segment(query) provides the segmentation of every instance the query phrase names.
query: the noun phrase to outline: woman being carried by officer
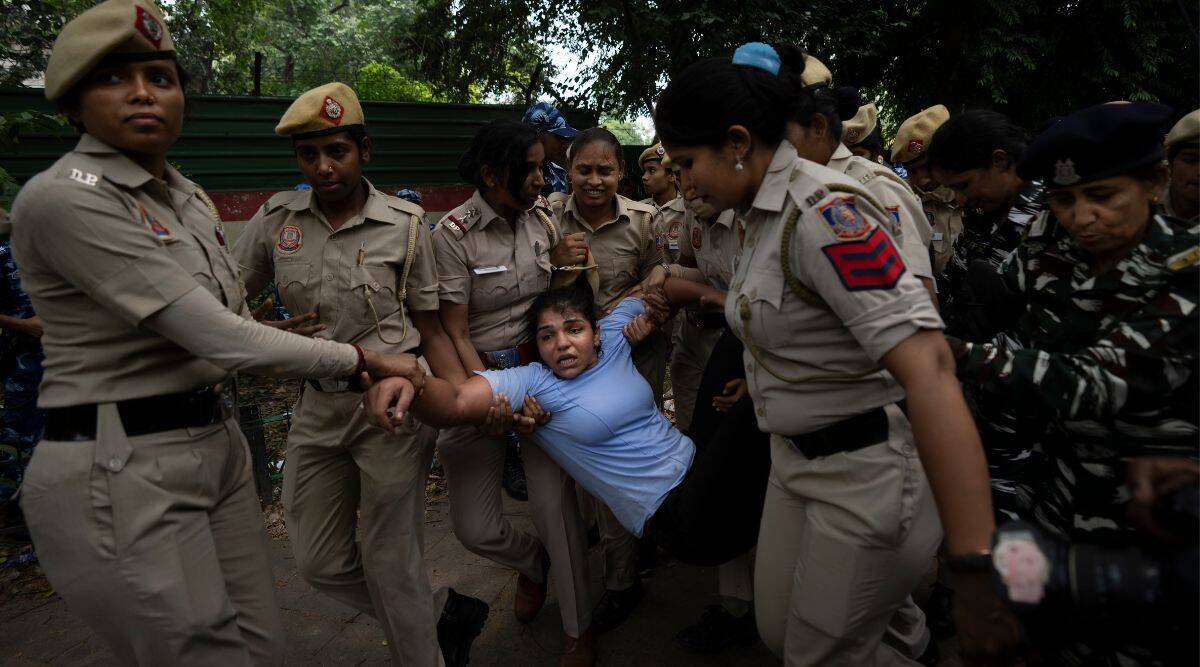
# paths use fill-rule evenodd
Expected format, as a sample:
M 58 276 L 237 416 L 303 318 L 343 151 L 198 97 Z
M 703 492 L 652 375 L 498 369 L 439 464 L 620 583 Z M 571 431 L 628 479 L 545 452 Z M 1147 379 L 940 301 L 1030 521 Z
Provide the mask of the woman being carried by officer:
M 412 354 L 381 354 L 352 345 L 302 337 L 253 322 L 215 207 L 204 192 L 167 163 L 167 151 L 180 135 L 185 105 L 183 73 L 177 65 L 174 45 L 158 7 L 140 0 L 108 0 L 77 16 L 60 31 L 47 66 L 45 93 L 82 133 L 76 148 L 24 186 L 13 209 L 13 247 L 29 296 L 43 321 L 46 363 L 40 401 L 47 410 L 46 429 L 25 478 L 20 498 L 40 560 L 53 587 L 126 664 L 277 664 L 283 660 L 283 633 L 260 508 L 251 477 L 248 449 L 237 423 L 233 387 L 238 370 L 281 378 L 334 379 L 406 374 L 419 383 L 424 375 Z

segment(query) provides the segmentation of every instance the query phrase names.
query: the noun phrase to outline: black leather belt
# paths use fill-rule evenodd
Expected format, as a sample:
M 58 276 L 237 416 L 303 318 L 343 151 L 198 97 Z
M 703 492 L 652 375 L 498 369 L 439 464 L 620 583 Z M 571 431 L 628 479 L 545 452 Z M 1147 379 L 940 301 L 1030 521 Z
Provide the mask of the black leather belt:
M 130 437 L 190 427 L 204 427 L 220 423 L 232 410 L 233 394 L 231 387 L 219 393 L 211 385 L 194 391 L 118 401 L 116 404 L 126 435 Z M 43 437 L 47 440 L 76 442 L 95 440 L 97 431 L 97 403 L 48 409 Z
M 888 419 L 884 408 L 879 407 L 805 434 L 794 436 L 784 436 L 796 449 L 809 460 L 842 452 L 851 452 L 888 440 Z

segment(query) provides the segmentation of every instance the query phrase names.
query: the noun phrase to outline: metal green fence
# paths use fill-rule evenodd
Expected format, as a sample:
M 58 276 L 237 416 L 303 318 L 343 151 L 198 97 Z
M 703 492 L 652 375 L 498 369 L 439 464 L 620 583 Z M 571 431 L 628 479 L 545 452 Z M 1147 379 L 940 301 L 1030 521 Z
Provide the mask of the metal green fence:
M 300 178 L 288 140 L 274 135 L 274 126 L 291 102 L 291 98 L 193 96 L 189 101 L 189 109 L 182 137 L 170 153 L 170 159 L 182 167 L 183 173 L 211 191 L 261 191 L 291 188 Z M 498 118 L 521 119 L 522 106 L 378 102 L 363 102 L 364 113 L 376 146 L 367 174 L 375 183 L 395 186 L 458 183 L 457 162 L 478 126 Z M 73 131 L 68 128 L 58 133 L 23 136 L 15 151 L 0 157 L 0 164 L 20 183 L 44 169 L 76 143 Z M 53 113 L 53 107 L 44 100 L 40 89 L 1 89 L 0 94 L 0 113 L 35 109 Z M 595 116 L 567 110 L 563 112 L 575 127 L 589 127 L 597 123 Z

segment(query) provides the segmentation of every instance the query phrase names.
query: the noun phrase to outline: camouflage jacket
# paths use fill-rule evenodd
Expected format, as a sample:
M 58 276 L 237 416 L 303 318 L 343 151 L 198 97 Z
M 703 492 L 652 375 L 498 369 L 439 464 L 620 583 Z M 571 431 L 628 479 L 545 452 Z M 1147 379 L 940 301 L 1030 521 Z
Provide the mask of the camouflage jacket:
M 955 241 L 952 255 L 938 281 L 939 298 L 948 333 L 976 340 L 971 334 L 989 327 L 973 321 L 992 306 L 987 290 L 971 284 L 969 274 L 973 263 L 984 263 L 992 269 L 997 269 L 1021 242 L 1029 227 L 1045 211 L 1044 188 L 1039 180 L 1023 184 L 1013 206 L 1006 215 L 990 222 L 983 220 L 976 214 L 966 214 L 963 223 L 963 231 Z M 1007 323 L 997 323 L 1000 328 Z M 989 337 L 995 331 L 987 331 Z
M 1025 305 L 1015 332 L 1023 344 L 1018 350 L 1001 335 L 989 343 L 975 344 L 950 339 L 963 382 L 995 396 L 1013 410 L 1044 425 L 1046 454 L 1055 460 L 1055 481 L 1036 513 L 1040 521 L 1063 532 L 1120 527 L 1118 504 L 1124 502 L 1120 464 L 1122 457 L 1158 455 L 1200 455 L 1200 404 L 1198 354 L 1200 347 L 1200 269 L 1200 227 L 1178 219 L 1155 214 L 1142 241 L 1124 261 L 1105 273 L 1092 275 L 1087 254 L 1046 215 L 1032 226 L 1027 239 L 1001 268 L 1006 285 Z

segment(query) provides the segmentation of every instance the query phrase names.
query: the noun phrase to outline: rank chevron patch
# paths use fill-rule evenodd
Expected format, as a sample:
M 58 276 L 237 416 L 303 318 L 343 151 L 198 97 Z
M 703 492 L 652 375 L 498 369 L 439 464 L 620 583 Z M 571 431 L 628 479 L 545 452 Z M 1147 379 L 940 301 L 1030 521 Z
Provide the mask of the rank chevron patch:
M 885 290 L 893 288 L 905 271 L 904 263 L 888 235 L 877 226 L 869 235 L 862 239 L 829 245 L 822 248 L 823 253 L 829 259 L 842 283 L 848 291 Z

